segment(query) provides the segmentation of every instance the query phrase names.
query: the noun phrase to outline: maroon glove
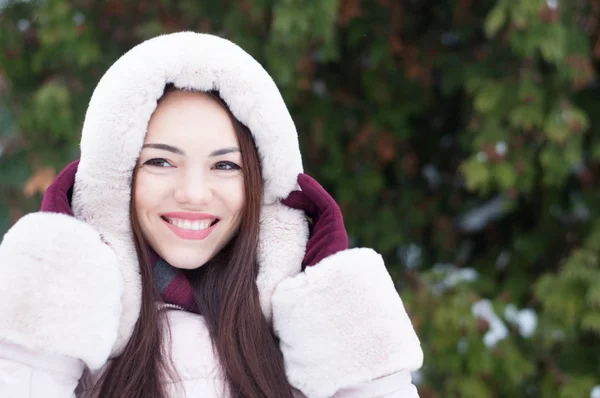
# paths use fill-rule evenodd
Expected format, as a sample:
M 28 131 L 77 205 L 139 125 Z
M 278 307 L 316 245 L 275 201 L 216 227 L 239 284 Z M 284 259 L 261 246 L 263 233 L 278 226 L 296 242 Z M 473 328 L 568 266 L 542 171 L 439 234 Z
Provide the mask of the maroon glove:
M 70 191 L 74 185 L 75 177 L 78 168 L 79 160 L 75 160 L 65 167 L 58 175 L 44 193 L 40 211 L 45 212 L 52 212 L 65 214 L 73 217 L 73 212 L 71 208 L 70 199 Z
M 348 236 L 344 224 L 341 210 L 335 201 L 319 183 L 311 177 L 305 174 L 299 174 L 298 183 L 303 191 L 293 191 L 282 203 L 289 207 L 303 211 L 312 221 L 312 231 L 308 242 L 305 256 L 302 265 L 307 266 L 315 265 L 323 259 L 340 251 L 348 249 Z

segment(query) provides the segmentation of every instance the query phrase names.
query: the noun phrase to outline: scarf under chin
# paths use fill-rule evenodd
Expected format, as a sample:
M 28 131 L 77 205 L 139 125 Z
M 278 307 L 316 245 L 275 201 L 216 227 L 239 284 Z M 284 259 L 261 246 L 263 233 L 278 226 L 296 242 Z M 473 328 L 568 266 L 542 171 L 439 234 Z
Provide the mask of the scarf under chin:
M 184 310 L 197 313 L 198 311 L 196 303 L 193 294 L 192 286 L 182 271 L 172 266 L 168 263 L 152 250 L 150 250 L 150 259 L 153 265 L 153 271 L 154 281 L 164 302 L 168 304 L 172 304 L 183 308 Z

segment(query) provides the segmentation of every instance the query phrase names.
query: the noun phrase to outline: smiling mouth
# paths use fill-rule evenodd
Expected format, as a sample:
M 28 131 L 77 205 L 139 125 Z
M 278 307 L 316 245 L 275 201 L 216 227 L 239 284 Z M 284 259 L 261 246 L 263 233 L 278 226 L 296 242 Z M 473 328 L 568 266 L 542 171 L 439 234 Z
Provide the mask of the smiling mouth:
M 220 221 L 218 218 L 213 219 L 199 220 L 187 220 L 175 218 L 165 217 L 167 216 L 161 216 L 162 219 L 168 223 L 176 227 L 184 230 L 193 231 L 201 231 L 206 230 L 215 225 Z

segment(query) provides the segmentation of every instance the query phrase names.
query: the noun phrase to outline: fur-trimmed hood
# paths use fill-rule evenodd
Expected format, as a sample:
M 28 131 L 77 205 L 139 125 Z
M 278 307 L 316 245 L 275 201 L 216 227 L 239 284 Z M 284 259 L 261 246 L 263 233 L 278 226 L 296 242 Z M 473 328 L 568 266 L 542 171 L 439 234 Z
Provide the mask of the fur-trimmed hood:
M 138 45 L 121 57 L 104 75 L 95 89 L 86 114 L 81 141 L 81 158 L 76 177 L 72 204 L 75 216 L 94 227 L 117 253 L 125 286 L 122 301 L 123 306 L 118 341 L 112 354 L 118 354 L 131 335 L 140 310 L 141 294 L 138 261 L 133 243 L 130 222 L 131 179 L 145 136 L 149 120 L 167 83 L 181 89 L 202 91 L 217 90 L 236 118 L 250 129 L 259 153 L 265 186 L 258 257 L 260 269 L 257 281 L 262 308 L 267 320 L 271 318 L 271 296 L 276 285 L 284 278 L 298 274 L 308 235 L 308 228 L 303 214 L 282 205 L 278 202 L 297 187 L 297 175 L 303 171 L 296 128 L 277 87 L 263 67 L 241 48 L 229 41 L 212 35 L 189 32 L 182 32 L 157 37 Z

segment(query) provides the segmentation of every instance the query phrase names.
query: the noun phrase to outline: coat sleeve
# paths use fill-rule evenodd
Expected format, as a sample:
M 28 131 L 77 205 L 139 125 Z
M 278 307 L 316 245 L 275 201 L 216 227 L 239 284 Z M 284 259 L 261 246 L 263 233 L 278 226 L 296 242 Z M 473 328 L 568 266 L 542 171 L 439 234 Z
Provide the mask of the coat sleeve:
M 368 397 L 373 398 L 419 398 L 418 392 L 416 388 L 412 383 L 410 371 L 402 371 L 378 379 L 362 383 L 356 386 L 340 389 L 332 398 L 364 398 Z
M 18 345 L 0 341 L 0 396 L 15 398 L 70 398 L 75 396 L 75 391 L 84 369 L 84 362 L 67 356 L 30 350 Z
M 121 297 L 123 286 L 116 256 L 93 228 L 81 221 L 63 214 L 33 213 L 21 218 L 4 236 L 0 246 L 0 397 L 71 397 L 84 368 L 99 369 L 106 363 L 117 336 L 121 309 Z
M 291 385 L 309 398 L 386 397 L 419 397 L 410 380 L 410 372 L 421 368 L 423 355 L 419 340 L 381 256 L 371 249 L 357 248 L 343 251 L 330 256 L 296 276 L 286 279 L 279 284 L 273 295 L 273 328 L 279 339 L 287 376 Z
M 331 398 L 419 398 L 418 392 L 416 386 L 412 384 L 410 372 L 401 371 L 397 373 L 351 387 L 341 389 L 334 394 Z M 293 394 L 294 398 L 308 398 L 298 390 L 294 389 Z

